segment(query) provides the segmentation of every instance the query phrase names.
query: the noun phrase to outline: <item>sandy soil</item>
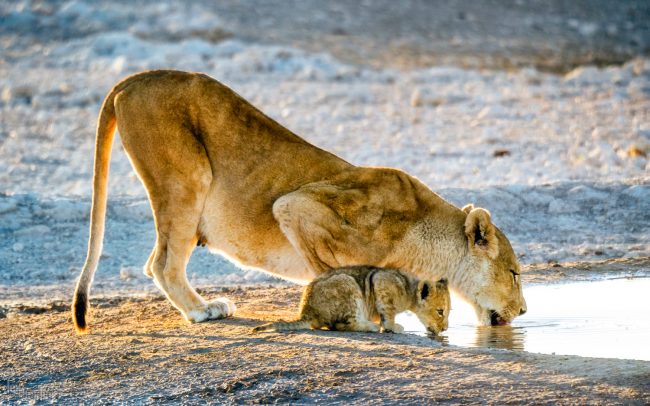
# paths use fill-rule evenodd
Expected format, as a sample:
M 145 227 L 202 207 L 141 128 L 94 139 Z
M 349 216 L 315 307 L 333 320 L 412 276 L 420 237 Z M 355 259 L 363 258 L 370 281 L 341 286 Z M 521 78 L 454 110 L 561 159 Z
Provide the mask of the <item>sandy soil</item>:
M 208 298 L 226 294 L 240 306 L 236 318 L 191 325 L 182 320 L 175 309 L 161 296 L 108 298 L 93 300 L 92 333 L 83 337 L 73 334 L 67 303 L 56 302 L 45 306 L 14 307 L 0 322 L 3 350 L 0 354 L 0 403 L 28 402 L 79 402 L 192 403 L 210 401 L 221 403 L 300 403 L 331 402 L 360 403 L 375 402 L 420 404 L 424 402 L 480 403 L 643 404 L 650 402 L 650 362 L 531 354 L 524 352 L 470 349 L 446 346 L 427 338 L 411 335 L 341 333 L 324 331 L 287 334 L 250 334 L 251 328 L 262 321 L 291 318 L 296 310 L 300 292 L 299 287 L 252 287 L 243 289 L 207 290 L 203 292 Z

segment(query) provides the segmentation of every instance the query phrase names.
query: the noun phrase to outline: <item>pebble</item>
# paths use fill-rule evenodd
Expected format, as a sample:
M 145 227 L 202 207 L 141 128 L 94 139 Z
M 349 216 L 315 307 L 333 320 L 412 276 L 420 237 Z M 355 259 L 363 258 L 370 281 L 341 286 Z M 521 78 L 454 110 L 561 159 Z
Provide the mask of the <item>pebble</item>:
M 410 99 L 410 103 L 412 107 L 421 107 L 427 105 L 434 106 L 438 106 L 444 103 L 444 99 L 440 97 L 435 95 L 431 90 L 424 88 L 415 88 L 412 93 Z
M 14 252 L 22 252 L 24 248 L 24 244 L 20 243 L 17 243 L 13 244 L 12 248 Z
M 116 216 L 123 220 L 131 220 L 144 221 L 153 218 L 151 208 L 149 202 L 146 200 L 142 200 L 137 202 L 122 204 L 115 205 L 111 207 L 111 214 Z
M 34 90 L 29 86 L 23 85 L 19 85 L 11 88 L 9 87 L 4 88 L 0 96 L 0 100 L 6 103 L 11 104 L 31 104 L 32 99 L 34 94 Z
M 120 270 L 120 279 L 124 280 L 128 280 L 134 278 L 137 273 L 130 267 L 122 267 Z
M 50 233 L 51 229 L 47 226 L 43 225 L 37 225 L 33 226 L 27 227 L 15 231 L 14 235 L 21 237 L 35 237 Z
M 12 212 L 17 210 L 17 203 L 14 201 L 1 201 L 0 204 L 0 214 L 3 214 Z
M 569 198 L 573 200 L 586 201 L 602 201 L 608 198 L 609 194 L 605 192 L 599 191 L 591 188 L 584 185 L 579 185 L 569 190 L 567 194 Z

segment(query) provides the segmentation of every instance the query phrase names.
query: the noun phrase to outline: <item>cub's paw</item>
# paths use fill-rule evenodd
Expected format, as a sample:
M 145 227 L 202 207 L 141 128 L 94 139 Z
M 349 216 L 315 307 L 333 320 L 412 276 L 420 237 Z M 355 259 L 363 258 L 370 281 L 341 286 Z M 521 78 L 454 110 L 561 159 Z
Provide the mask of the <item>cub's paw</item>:
M 211 320 L 220 319 L 232 316 L 236 310 L 235 304 L 230 300 L 226 298 L 219 298 L 207 303 L 203 309 L 190 311 L 186 317 L 190 322 L 195 323 Z

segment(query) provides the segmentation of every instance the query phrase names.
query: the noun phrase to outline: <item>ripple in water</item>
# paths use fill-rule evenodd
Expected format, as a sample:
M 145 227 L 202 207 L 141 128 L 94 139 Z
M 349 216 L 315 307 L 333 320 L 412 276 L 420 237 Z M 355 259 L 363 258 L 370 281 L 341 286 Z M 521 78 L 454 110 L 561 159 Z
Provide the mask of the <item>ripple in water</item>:
M 452 310 L 449 321 L 449 330 L 434 339 L 446 345 L 516 350 L 540 353 L 628 359 L 650 360 L 650 282 L 650 278 L 617 279 L 554 285 L 536 285 L 524 289 L 528 310 L 527 314 L 516 319 L 511 326 L 483 327 L 477 325 L 472 307 L 456 297 L 452 297 Z M 399 314 L 397 320 L 408 332 L 425 335 L 425 329 L 412 313 Z

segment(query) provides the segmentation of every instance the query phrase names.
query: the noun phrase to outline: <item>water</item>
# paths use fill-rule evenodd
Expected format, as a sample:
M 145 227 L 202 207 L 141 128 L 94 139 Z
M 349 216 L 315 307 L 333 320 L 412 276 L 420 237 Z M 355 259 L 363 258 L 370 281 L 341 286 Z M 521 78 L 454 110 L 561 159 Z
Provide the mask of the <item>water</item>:
M 449 329 L 436 339 L 446 344 L 467 347 L 497 348 L 550 354 L 575 355 L 593 357 L 650 360 L 650 278 L 616 279 L 556 285 L 536 285 L 524 289 L 528 307 L 528 313 L 516 319 L 511 326 L 477 327 L 474 312 L 471 306 L 456 297 L 452 297 L 452 310 L 449 320 Z M 425 329 L 412 313 L 399 314 L 397 320 L 408 332 L 425 335 Z

